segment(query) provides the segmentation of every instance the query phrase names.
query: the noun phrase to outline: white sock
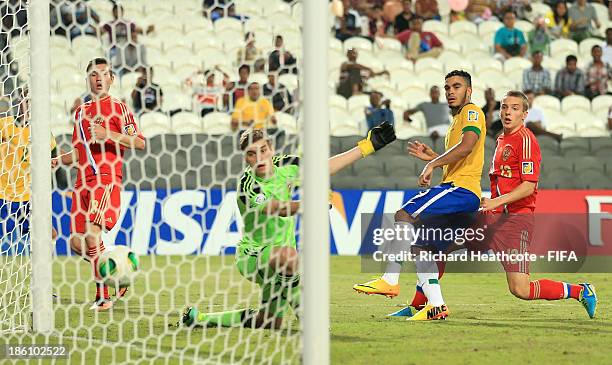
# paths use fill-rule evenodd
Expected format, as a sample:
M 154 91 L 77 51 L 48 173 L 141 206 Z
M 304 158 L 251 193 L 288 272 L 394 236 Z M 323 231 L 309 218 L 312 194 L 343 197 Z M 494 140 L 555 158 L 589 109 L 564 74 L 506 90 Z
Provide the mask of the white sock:
M 417 274 L 419 284 L 422 288 L 424 293 L 428 300 L 428 304 L 437 307 L 443 305 L 444 301 L 442 296 L 441 289 L 438 279 L 439 275 L 436 261 L 427 261 L 417 258 L 416 262 Z
M 413 240 L 413 226 L 408 222 L 399 221 L 394 223 L 394 227 L 402 232 L 407 232 L 407 236 L 397 237 L 399 238 L 385 244 L 383 251 L 387 253 L 392 253 L 397 254 L 403 252 L 409 252 L 411 244 Z M 385 271 L 381 278 L 391 285 L 398 285 L 400 274 L 402 266 L 401 263 L 393 261 L 389 261 L 386 266 Z

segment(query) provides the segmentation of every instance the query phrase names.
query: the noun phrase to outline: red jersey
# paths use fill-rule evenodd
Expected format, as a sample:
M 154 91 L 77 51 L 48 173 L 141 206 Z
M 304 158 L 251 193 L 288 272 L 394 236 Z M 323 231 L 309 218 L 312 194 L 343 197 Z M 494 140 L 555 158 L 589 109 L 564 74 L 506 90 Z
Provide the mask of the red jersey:
M 75 187 L 79 187 L 85 182 L 91 182 L 97 179 L 104 183 L 111 183 L 122 184 L 122 174 L 123 152 L 125 147 L 109 139 L 102 143 L 92 139 L 90 127 L 93 123 L 103 126 L 111 131 L 128 135 L 137 135 L 143 138 L 139 132 L 132 113 L 125 104 L 109 95 L 97 101 L 93 100 L 83 104 L 75 112 L 75 123 L 72 140 L 74 148 L 79 151 L 78 171 Z
M 491 197 L 494 198 L 510 192 L 520 185 L 524 181 L 528 181 L 537 183 L 539 178 L 541 158 L 540 149 L 537 140 L 531 131 L 522 125 L 517 131 L 509 135 L 501 134 L 497 140 L 497 144 L 489 174 L 491 183 Z M 503 210 L 510 213 L 533 212 L 535 208 L 537 189 L 537 184 L 536 187 L 531 195 L 503 207 Z

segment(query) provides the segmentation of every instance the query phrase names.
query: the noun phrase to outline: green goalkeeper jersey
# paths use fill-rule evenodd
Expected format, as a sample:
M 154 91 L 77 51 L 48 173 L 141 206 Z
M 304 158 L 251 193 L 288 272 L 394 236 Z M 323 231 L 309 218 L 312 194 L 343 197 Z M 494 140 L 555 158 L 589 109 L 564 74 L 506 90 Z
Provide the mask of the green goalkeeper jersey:
M 240 243 L 240 252 L 255 252 L 265 246 L 296 246 L 295 233 L 295 218 L 291 216 L 286 217 L 275 215 L 267 215 L 264 208 L 270 200 L 285 201 L 292 201 L 293 188 L 299 185 L 299 157 L 287 155 L 273 157 L 274 173 L 269 179 L 259 177 L 248 167 L 243 174 L 238 189 L 238 205 L 244 224 L 243 238 Z

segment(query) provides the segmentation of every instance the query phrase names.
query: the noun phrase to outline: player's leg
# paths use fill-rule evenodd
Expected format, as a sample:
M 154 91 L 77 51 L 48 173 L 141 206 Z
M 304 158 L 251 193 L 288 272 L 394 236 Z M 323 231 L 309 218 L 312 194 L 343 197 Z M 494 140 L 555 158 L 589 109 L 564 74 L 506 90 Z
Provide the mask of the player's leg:
M 262 289 L 262 304 L 260 308 L 256 309 L 245 308 L 236 310 L 210 313 L 201 313 L 194 307 L 187 308 L 183 314 L 182 323 L 189 326 L 193 325 L 231 327 L 281 328 L 283 317 L 289 307 L 296 309 L 299 305 L 299 278 L 297 249 L 290 247 L 274 247 L 267 246 L 255 254 L 244 254 L 240 252 L 237 259 L 237 265 L 239 270 L 246 278 L 259 284 Z

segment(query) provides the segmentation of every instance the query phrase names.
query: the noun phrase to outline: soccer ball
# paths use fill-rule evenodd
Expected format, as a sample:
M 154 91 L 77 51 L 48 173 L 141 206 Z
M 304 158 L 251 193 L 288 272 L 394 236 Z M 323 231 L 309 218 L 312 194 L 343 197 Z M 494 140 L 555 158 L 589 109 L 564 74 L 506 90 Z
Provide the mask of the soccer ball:
M 97 265 L 97 272 L 99 277 L 106 285 L 118 287 L 125 287 L 130 285 L 139 269 L 139 261 L 137 255 L 128 247 L 121 245 L 108 248 L 99 257 Z

